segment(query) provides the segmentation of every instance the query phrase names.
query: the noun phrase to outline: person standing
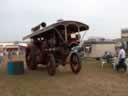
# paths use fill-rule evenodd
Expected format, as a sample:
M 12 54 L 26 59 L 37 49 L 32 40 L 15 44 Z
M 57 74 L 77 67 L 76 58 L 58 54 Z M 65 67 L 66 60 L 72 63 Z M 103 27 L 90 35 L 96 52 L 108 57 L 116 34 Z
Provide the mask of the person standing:
M 3 53 L 4 52 L 0 51 L 0 64 L 3 60 Z
M 11 60 L 12 58 L 12 51 L 8 51 L 8 59 Z
M 120 49 L 118 55 L 118 61 L 119 61 L 116 67 L 117 67 L 117 72 L 120 68 L 124 68 L 125 73 L 127 71 L 127 67 L 125 63 L 126 53 L 124 49 L 122 48 L 124 47 L 120 47 Z

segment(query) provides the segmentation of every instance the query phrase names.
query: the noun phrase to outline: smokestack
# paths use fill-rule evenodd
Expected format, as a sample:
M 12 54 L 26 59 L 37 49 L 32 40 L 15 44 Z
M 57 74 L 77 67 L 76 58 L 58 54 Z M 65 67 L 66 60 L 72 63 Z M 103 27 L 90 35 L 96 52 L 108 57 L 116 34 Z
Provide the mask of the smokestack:
M 46 23 L 44 22 L 43 21 L 40 25 L 43 27 L 46 27 Z
M 33 33 L 35 31 L 36 31 L 40 29 L 40 25 L 36 26 L 31 29 Z
M 46 24 L 47 23 L 44 22 L 40 23 L 40 24 L 36 26 L 31 29 L 33 33 L 34 31 L 35 33 L 35 31 L 43 29 L 45 26 L 46 28 Z

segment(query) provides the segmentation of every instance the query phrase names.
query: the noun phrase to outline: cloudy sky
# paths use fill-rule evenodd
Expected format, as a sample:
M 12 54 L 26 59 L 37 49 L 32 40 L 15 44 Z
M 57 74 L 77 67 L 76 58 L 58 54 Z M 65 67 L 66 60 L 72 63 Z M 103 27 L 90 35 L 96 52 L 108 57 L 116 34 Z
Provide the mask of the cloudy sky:
M 31 27 L 32 27 L 38 24 L 43 21 L 48 23 L 49 24 L 56 22 L 56 20 L 60 19 L 69 20 L 77 20 L 84 23 L 88 24 L 90 27 L 89 32 L 88 30 L 85 38 L 98 36 L 99 37 L 114 38 L 118 38 L 120 37 L 120 33 L 122 28 L 128 28 L 128 11 L 127 13 L 128 7 L 128 0 L 0 0 L 0 41 L 13 41 L 22 40 L 22 38 L 26 35 L 31 33 L 30 31 Z

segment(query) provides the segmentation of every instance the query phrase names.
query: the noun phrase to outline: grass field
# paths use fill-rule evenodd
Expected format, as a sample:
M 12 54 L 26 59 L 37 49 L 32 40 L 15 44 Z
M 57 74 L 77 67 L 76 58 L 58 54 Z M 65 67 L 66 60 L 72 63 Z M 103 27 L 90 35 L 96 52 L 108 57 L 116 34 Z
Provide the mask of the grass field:
M 71 71 L 69 65 L 62 67 L 60 66 L 57 70 L 57 71 L 56 75 L 52 77 L 47 74 L 47 71 L 48 70 L 39 68 L 37 71 L 31 71 L 26 69 L 24 75 L 13 75 L 15 76 L 9 75 L 7 74 L 6 65 L 7 60 L 5 60 L 3 64 L 0 65 L 0 95 L 3 96 L 128 96 L 128 74 L 126 73 L 120 73 L 114 72 L 109 64 L 105 65 L 103 70 L 101 70 L 101 67 L 99 62 L 93 59 L 91 59 L 87 58 L 89 59 L 84 59 L 82 65 L 82 69 L 80 73 L 78 75 L 74 75 Z M 25 59 L 20 57 L 17 59 L 21 59 L 23 60 Z

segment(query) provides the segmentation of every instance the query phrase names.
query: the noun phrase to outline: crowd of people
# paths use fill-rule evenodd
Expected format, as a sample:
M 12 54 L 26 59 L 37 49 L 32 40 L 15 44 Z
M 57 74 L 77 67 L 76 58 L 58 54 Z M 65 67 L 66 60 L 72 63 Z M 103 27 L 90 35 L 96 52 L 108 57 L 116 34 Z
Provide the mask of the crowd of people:
M 7 57 L 8 60 L 11 60 L 12 58 L 12 56 L 17 55 L 17 56 L 21 53 L 19 51 L 15 51 L 11 50 L 7 51 L 0 50 L 0 62 L 1 64 L 4 60 L 4 57 Z

